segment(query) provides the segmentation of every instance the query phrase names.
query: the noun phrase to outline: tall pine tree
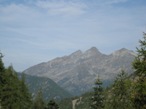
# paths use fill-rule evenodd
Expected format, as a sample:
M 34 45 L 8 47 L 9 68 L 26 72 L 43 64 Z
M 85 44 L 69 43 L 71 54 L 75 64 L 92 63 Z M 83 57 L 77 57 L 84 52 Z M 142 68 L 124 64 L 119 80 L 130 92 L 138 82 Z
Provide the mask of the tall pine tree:
M 33 109 L 44 109 L 45 107 L 45 103 L 43 99 L 42 91 L 40 89 L 35 97 L 33 105 Z
M 95 85 L 93 95 L 91 99 L 91 108 L 94 109 L 103 109 L 104 107 L 104 96 L 103 92 L 104 90 L 103 89 L 101 80 L 98 78 L 100 77 L 98 77 L 95 83 Z
M 45 109 L 59 109 L 59 107 L 57 103 L 53 100 L 50 100 L 48 104 L 47 103 L 47 108 Z
M 20 86 L 19 90 L 20 88 L 19 92 L 21 96 L 20 102 L 21 106 L 21 109 L 30 109 L 32 104 L 31 95 L 29 92 L 29 91 L 25 83 L 25 74 L 22 74 L 20 82 L 20 84 L 19 88 Z
M 137 48 L 137 57 L 136 57 L 134 62 L 133 63 L 133 67 L 135 71 L 136 79 L 134 80 L 136 80 L 135 84 L 135 88 L 134 92 L 135 90 L 134 97 L 134 104 L 136 109 L 146 109 L 146 33 L 144 33 L 144 35 L 143 40 L 138 41 L 140 42 L 140 48 Z
M 5 70 L 4 65 L 2 61 L 2 57 L 3 57 L 2 53 L 0 53 L 0 109 L 2 108 L 1 106 L 2 104 L 1 103 L 2 99 L 1 101 L 2 97 L 2 89 L 4 85 L 5 80 L 4 79 L 4 72 Z
M 127 76 L 125 72 L 123 71 L 121 71 L 120 75 L 119 73 L 115 80 L 111 90 L 110 91 L 108 95 L 109 99 L 108 97 L 107 100 L 108 105 L 107 109 L 133 109 L 133 105 L 131 99 L 131 90 L 130 85 L 131 87 L 130 80 L 127 79 Z
M 7 68 L 5 68 L 3 63 L 2 60 L 2 56 L 0 53 L 0 105 L 2 109 L 29 109 L 31 107 L 31 103 L 28 101 L 31 101 L 31 97 L 28 97 L 29 96 L 27 92 L 29 91 L 27 90 L 26 89 L 26 85 L 24 84 L 23 83 L 18 77 L 16 72 L 15 71 L 12 66 L 10 66 Z M 26 94 L 23 93 L 25 92 Z M 26 98 L 27 96 L 27 99 L 24 98 Z

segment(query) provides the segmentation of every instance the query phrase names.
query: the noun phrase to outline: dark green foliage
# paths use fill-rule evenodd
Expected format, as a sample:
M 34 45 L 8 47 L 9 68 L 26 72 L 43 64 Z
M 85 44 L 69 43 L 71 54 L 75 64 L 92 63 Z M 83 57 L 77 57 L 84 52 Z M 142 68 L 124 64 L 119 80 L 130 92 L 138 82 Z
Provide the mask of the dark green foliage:
M 43 99 L 42 92 L 43 91 L 39 90 L 34 100 L 33 105 L 33 109 L 44 109 L 45 107 L 45 103 Z
M 103 109 L 104 107 L 104 96 L 103 91 L 104 91 L 102 87 L 102 83 L 98 77 L 95 83 L 94 92 L 94 93 L 91 99 L 92 100 L 91 103 L 91 108 L 94 109 Z
M 7 68 L 4 67 L 3 63 L 1 58 L 3 57 L 1 55 L 0 60 L 0 80 L 1 78 L 0 87 L 0 102 L 1 100 L 0 104 L 2 107 L 2 109 L 30 109 L 31 105 L 31 96 L 30 96 L 26 87 L 26 86 L 22 80 L 19 80 L 15 71 L 12 66 L 11 66 Z
M 4 75 L 4 71 L 5 71 L 4 65 L 2 61 L 2 58 L 3 56 L 0 52 L 0 91 L 1 89 L 1 88 L 5 81 Z
M 111 89 L 108 94 L 107 102 L 107 106 L 105 107 L 109 107 L 106 109 L 110 108 L 108 109 L 133 109 L 131 98 L 131 89 L 132 91 L 131 87 L 130 89 L 131 83 L 128 79 L 127 81 L 127 76 L 125 72 L 123 71 L 121 71 L 121 72 L 117 77 L 115 80 L 113 85 Z
M 32 108 L 30 106 L 32 105 L 32 101 L 31 98 L 32 100 L 31 94 L 30 94 L 28 89 L 25 84 L 25 76 L 23 73 L 20 81 L 20 90 L 21 100 L 20 100 L 22 104 L 21 109 L 23 106 L 23 109 L 27 109 Z
M 6 81 L 5 82 L 3 85 L 2 90 L 1 99 L 2 107 L 8 109 L 19 108 L 20 105 L 19 100 L 21 99 L 19 95 L 19 91 L 18 87 L 19 89 L 19 85 L 18 83 L 19 81 L 17 77 L 14 73 L 14 71 L 12 67 L 9 67 L 9 68 L 5 70 L 6 71 L 2 73 L 4 73 L 4 77 Z
M 146 33 L 144 33 L 144 40 L 140 40 L 139 43 L 140 41 L 140 48 L 137 48 L 137 53 L 138 51 L 137 58 L 136 56 L 134 63 L 133 61 L 133 66 L 135 70 L 135 74 L 140 77 L 143 77 L 141 76 L 146 77 L 146 66 L 145 68 L 146 64 Z
M 5 70 L 4 65 L 2 61 L 2 58 L 3 56 L 1 52 L 0 55 L 0 72 L 4 72 L 4 68 Z
M 50 100 L 48 104 L 47 103 L 47 108 L 45 109 L 59 109 L 59 107 L 57 103 L 53 100 Z
M 72 99 L 71 98 L 67 98 L 62 100 L 57 104 L 59 105 L 59 109 L 72 109 Z
M 80 95 L 82 96 L 78 98 L 75 108 L 78 109 L 90 109 L 91 105 L 90 107 L 91 103 L 90 105 L 91 101 L 91 97 L 93 94 L 93 92 L 88 92 L 86 93 L 82 95 Z
M 144 33 L 144 40 L 140 40 L 139 43 L 140 41 L 140 48 L 137 48 L 137 53 L 138 51 L 137 57 L 136 57 L 134 62 L 133 63 L 133 67 L 135 70 L 136 80 L 134 94 L 134 99 L 133 99 L 135 106 L 136 109 L 146 109 L 146 33 Z

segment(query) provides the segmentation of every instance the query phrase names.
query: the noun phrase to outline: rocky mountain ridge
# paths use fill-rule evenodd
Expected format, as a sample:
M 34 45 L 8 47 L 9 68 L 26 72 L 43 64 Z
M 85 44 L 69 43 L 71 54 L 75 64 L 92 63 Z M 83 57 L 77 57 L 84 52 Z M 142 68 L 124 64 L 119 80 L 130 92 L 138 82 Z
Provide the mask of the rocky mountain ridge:
M 47 62 L 41 63 L 37 65 L 31 67 L 24 71 L 24 73 L 43 77 L 47 77 L 53 80 L 62 87 L 69 91 L 71 93 L 75 95 L 78 95 L 87 91 L 91 89 L 97 76 L 101 76 L 99 77 L 104 81 L 111 81 L 123 68 L 126 72 L 130 73 L 132 72 L 131 63 L 134 60 L 135 54 L 133 51 L 128 50 L 124 48 L 116 51 L 109 55 L 103 54 L 95 47 L 93 47 L 88 50 L 84 52 L 83 52 L 79 50 L 67 56 L 59 57 Z

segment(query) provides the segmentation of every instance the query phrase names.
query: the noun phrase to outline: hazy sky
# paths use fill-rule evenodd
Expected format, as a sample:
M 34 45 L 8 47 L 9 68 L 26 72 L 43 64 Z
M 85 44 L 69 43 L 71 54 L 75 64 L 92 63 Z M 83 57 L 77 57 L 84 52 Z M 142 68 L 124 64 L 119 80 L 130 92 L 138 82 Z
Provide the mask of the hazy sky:
M 0 0 L 0 50 L 5 56 L 3 59 L 6 66 L 12 64 L 17 71 L 22 71 L 31 66 L 37 64 L 41 62 L 46 62 L 56 57 L 60 56 L 68 55 L 73 52 L 80 49 L 84 51 L 94 46 L 98 48 L 102 53 L 109 54 L 116 50 L 123 48 L 126 48 L 131 50 L 135 50 L 136 46 L 138 46 L 138 40 L 143 38 L 142 32 L 146 31 L 146 0 Z

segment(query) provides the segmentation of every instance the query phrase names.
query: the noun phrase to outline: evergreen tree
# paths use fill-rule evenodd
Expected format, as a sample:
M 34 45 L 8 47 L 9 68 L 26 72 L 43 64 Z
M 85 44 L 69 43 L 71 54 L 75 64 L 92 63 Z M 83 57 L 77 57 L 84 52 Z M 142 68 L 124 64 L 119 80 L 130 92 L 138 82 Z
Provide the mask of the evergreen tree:
M 94 93 L 91 99 L 92 103 L 91 101 L 91 108 L 94 109 L 103 109 L 104 107 L 104 96 L 103 91 L 104 91 L 102 87 L 102 83 L 99 78 L 100 77 L 98 77 L 95 83 L 94 92 Z
M 1 104 L 2 100 L 1 101 L 2 97 L 2 89 L 4 85 L 5 80 L 4 79 L 4 72 L 5 70 L 4 65 L 2 61 L 2 57 L 3 57 L 2 53 L 0 53 L 0 109 L 2 108 Z
M 47 108 L 45 109 L 59 109 L 59 107 L 57 103 L 53 100 L 50 100 L 48 104 L 47 103 Z
M 131 91 L 130 84 L 131 82 L 129 80 L 125 80 L 127 79 L 127 76 L 125 72 L 123 71 L 119 74 L 118 75 L 115 81 L 114 82 L 113 86 L 111 90 L 108 94 L 108 97 L 110 98 L 107 99 L 108 103 L 108 108 L 106 109 L 133 109 L 133 107 L 131 99 L 131 94 L 130 96 Z
M 138 41 L 140 42 L 140 48 L 137 48 L 137 52 L 138 52 L 137 56 L 134 61 L 133 63 L 133 67 L 135 70 L 136 79 L 134 96 L 134 104 L 136 109 L 146 109 L 146 33 L 144 33 L 144 35 L 143 40 Z
M 39 90 L 34 100 L 33 107 L 33 109 L 44 109 L 45 108 L 45 104 L 43 99 L 42 92 L 43 91 Z
M 0 55 L 0 92 L 2 91 L 2 88 L 5 82 L 4 75 L 5 69 L 4 65 L 2 61 L 3 56 L 1 52 Z M 1 93 L 0 93 L 0 97 L 1 97 Z
M 3 64 L 2 59 L 3 56 L 0 52 L 0 91 L 3 83 L 3 77 L 4 69 L 5 69 Z
M 6 109 L 15 109 L 13 108 L 17 109 L 20 108 L 19 102 L 20 98 L 20 96 L 18 92 L 19 88 L 19 81 L 17 77 L 16 76 L 15 74 L 14 76 L 14 71 L 12 67 L 10 66 L 9 68 L 5 70 L 3 78 L 5 81 L 5 83 L 3 85 L 1 91 L 2 89 L 1 98 L 1 103 L 3 108 Z
M 61 99 L 63 100 L 59 101 L 58 106 L 59 104 L 59 109 L 72 109 L 72 98 L 67 98 L 65 99 Z M 68 105 L 65 105 L 66 104 Z
M 25 80 L 25 76 L 26 75 L 22 74 L 20 82 L 20 93 L 21 97 L 20 101 L 21 105 L 21 109 L 30 109 L 31 107 L 32 102 L 31 98 L 31 94 L 29 92 L 28 88 L 26 87 Z
M 3 56 L 1 52 L 0 54 L 0 72 L 4 72 L 4 68 L 5 70 L 4 65 L 2 61 Z
M 22 91 L 23 89 L 23 92 L 27 92 L 28 90 L 25 89 L 26 87 L 24 83 L 23 85 L 22 83 L 19 79 L 17 75 L 15 70 L 14 70 L 12 66 L 10 66 L 7 68 L 5 68 L 3 63 L 2 60 L 2 54 L 0 57 L 0 104 L 2 109 L 29 109 L 30 107 L 30 103 L 29 105 L 25 105 L 30 101 L 31 98 L 29 98 L 25 100 L 24 98 L 25 98 L 29 95 L 27 94 L 23 95 Z M 22 88 L 22 86 L 25 87 L 25 88 Z

